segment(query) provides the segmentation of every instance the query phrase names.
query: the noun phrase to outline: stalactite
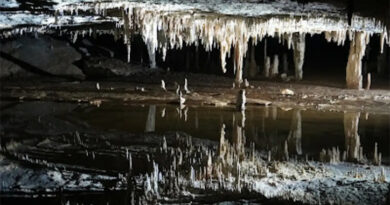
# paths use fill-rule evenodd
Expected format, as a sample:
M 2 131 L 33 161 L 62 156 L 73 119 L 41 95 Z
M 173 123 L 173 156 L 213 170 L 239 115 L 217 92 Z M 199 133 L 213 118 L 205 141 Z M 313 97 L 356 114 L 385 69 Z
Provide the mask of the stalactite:
M 155 69 L 156 67 L 155 51 L 154 46 L 153 48 L 153 44 L 148 41 L 147 44 L 148 55 L 149 57 L 150 68 Z
M 302 80 L 303 76 L 303 70 L 302 70 L 304 62 L 305 50 L 305 33 L 294 33 L 293 38 L 293 46 L 294 56 L 295 72 L 295 76 L 296 80 Z
M 254 18 L 248 18 L 240 16 L 218 14 L 205 12 L 200 14 L 191 9 L 187 10 L 172 4 L 161 4 L 134 2 L 119 2 L 99 2 L 62 4 L 55 7 L 57 13 L 64 16 L 64 12 L 76 13 L 80 10 L 105 16 L 108 11 L 116 9 L 122 13 L 122 17 L 112 19 L 123 31 L 124 44 L 130 45 L 131 34 L 140 34 L 148 48 L 150 67 L 156 68 L 156 52 L 158 48 L 162 53 L 163 60 L 167 49 L 180 49 L 185 45 L 202 44 L 207 52 L 218 47 L 220 51 L 220 59 L 222 71 L 226 73 L 226 60 L 233 46 L 235 51 L 234 58 L 236 72 L 236 83 L 242 82 L 242 63 L 247 51 L 249 39 L 252 39 L 254 45 L 266 37 L 277 37 L 281 40 L 287 41 L 287 47 L 294 47 L 294 61 L 296 72 L 296 80 L 302 79 L 302 67 L 304 62 L 305 40 L 305 33 L 316 34 L 325 33 L 326 40 L 336 42 L 342 46 L 347 36 L 358 31 L 367 30 L 371 33 L 381 33 L 381 45 L 390 40 L 383 24 L 375 19 L 369 19 L 354 15 L 350 27 L 348 21 L 344 16 L 308 15 L 303 15 L 298 18 L 293 17 L 289 18 L 274 16 L 265 18 L 261 16 Z M 16 28 L 11 31 L 0 32 L 0 36 L 11 36 L 17 33 L 21 34 L 30 30 Z M 267 58 L 267 44 L 265 39 L 264 46 L 264 58 Z M 63 16 L 57 16 L 59 23 Z M 42 26 L 51 25 L 50 21 Z M 256 67 L 251 65 L 251 70 Z
M 380 35 L 380 53 L 383 53 L 384 49 L 385 40 L 387 37 L 387 32 L 382 32 Z
M 336 42 L 338 46 L 344 45 L 347 35 L 347 30 L 338 30 L 336 31 L 324 32 L 325 34 L 325 39 L 329 42 L 334 41 L 332 42 Z
M 279 59 L 278 55 L 274 55 L 271 71 L 271 77 L 276 77 L 279 73 Z
M 350 51 L 349 53 L 348 62 L 346 70 L 346 76 L 347 88 L 354 89 L 361 89 L 362 87 L 362 59 L 365 53 L 367 42 L 367 34 L 364 32 L 355 32 L 353 40 L 351 42 Z
M 246 51 L 246 49 L 243 49 L 247 46 L 240 42 L 237 42 L 234 49 L 234 67 L 236 72 L 235 75 L 235 83 L 237 87 L 241 87 L 240 86 L 243 81 L 243 62 L 244 54 Z
M 293 40 L 292 39 L 293 36 L 292 33 L 285 33 L 283 36 L 284 39 L 287 43 L 287 48 L 290 49 L 291 49 L 293 45 L 292 44 Z

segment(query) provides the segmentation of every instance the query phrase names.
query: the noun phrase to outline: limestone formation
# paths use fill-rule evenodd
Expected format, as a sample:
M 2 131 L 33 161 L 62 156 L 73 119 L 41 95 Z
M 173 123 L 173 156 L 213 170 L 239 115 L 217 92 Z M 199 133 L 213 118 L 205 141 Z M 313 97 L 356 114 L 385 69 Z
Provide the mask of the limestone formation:
M 354 37 L 352 41 L 351 42 L 349 54 L 347 67 L 346 70 L 346 76 L 347 88 L 354 89 L 362 89 L 362 59 L 365 53 L 366 46 L 368 42 L 367 40 L 369 34 L 368 34 L 364 32 L 356 32 Z

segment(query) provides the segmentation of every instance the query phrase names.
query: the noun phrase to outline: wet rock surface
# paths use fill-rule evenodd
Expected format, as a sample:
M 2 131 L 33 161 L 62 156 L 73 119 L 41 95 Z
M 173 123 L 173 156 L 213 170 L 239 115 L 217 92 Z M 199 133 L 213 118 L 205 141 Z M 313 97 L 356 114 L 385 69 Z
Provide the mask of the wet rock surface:
M 21 73 L 26 73 L 40 74 L 50 76 L 59 76 L 72 77 L 82 79 L 85 77 L 82 71 L 77 66 L 73 65 L 74 62 L 81 59 L 81 55 L 67 43 L 63 41 L 56 40 L 47 36 L 41 36 L 37 38 L 28 37 L 22 37 L 13 41 L 3 42 L 0 45 L 0 51 L 2 55 L 0 59 L 2 66 L 2 78 L 14 75 L 22 75 Z
M 83 71 L 88 77 L 95 78 L 115 78 L 115 77 L 119 78 L 126 79 L 125 77 L 144 76 L 155 75 L 164 71 L 160 70 L 151 70 L 147 67 L 140 65 L 129 64 L 118 59 L 100 57 L 102 58 L 91 58 L 84 61 Z

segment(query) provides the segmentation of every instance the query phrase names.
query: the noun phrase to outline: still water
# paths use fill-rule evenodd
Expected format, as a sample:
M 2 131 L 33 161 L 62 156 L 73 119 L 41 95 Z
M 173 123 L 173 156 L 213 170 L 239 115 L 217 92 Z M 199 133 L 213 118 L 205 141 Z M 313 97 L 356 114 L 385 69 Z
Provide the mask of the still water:
M 150 177 L 139 179 L 143 174 L 160 170 L 163 178 L 168 178 L 164 173 L 177 169 L 176 164 L 181 164 L 180 171 L 176 171 L 176 177 L 180 178 L 181 174 L 190 176 L 190 181 L 194 181 L 192 175 L 205 164 L 210 167 L 229 152 L 229 145 L 225 149 L 223 143 L 232 143 L 232 160 L 243 162 L 248 158 L 272 161 L 328 161 L 321 153 L 337 149 L 338 161 L 346 161 L 353 164 L 376 164 L 379 153 L 381 165 L 389 165 L 390 152 L 390 115 L 385 115 L 354 112 L 326 112 L 311 110 L 283 109 L 271 106 L 265 107 L 248 107 L 245 112 L 237 112 L 233 108 L 199 107 L 186 107 L 181 109 L 174 105 L 137 105 L 121 103 L 103 103 L 99 106 L 82 104 L 51 102 L 1 102 L 1 171 L 0 176 L 3 181 L 0 187 L 2 204 L 28 203 L 47 204 L 130 204 L 135 201 L 141 203 L 146 197 L 134 200 L 134 195 L 142 195 L 150 188 L 137 186 L 141 179 L 143 185 L 153 182 L 153 173 Z M 172 191 L 155 191 L 166 197 L 158 196 L 165 203 L 198 202 L 222 202 L 241 203 L 248 202 L 265 203 L 264 198 L 252 194 L 250 190 L 241 195 L 213 193 L 210 197 L 199 190 L 186 189 L 180 193 L 192 193 L 191 197 L 187 194 L 174 195 Z M 226 188 L 231 193 L 237 189 Z M 194 197 L 194 193 L 201 195 L 203 197 Z M 215 173 L 205 169 L 204 173 Z M 162 190 L 173 190 L 167 186 Z M 186 166 L 187 157 L 189 161 Z
M 357 130 L 363 150 L 373 151 L 375 142 L 380 144 L 379 148 L 384 158 L 389 158 L 390 138 L 390 115 L 377 115 L 355 112 L 342 113 L 338 112 L 326 112 L 307 110 L 282 109 L 271 106 L 267 107 L 249 107 L 245 112 L 245 134 L 249 142 L 255 142 L 257 149 L 270 149 L 275 146 L 281 145 L 289 136 L 291 131 L 300 131 L 301 154 L 316 155 L 323 149 L 335 147 L 347 148 L 345 129 L 349 128 L 345 125 L 351 121 L 356 120 L 358 124 Z M 64 117 L 72 122 L 83 122 L 96 129 L 105 131 L 114 130 L 137 134 L 151 132 L 161 135 L 167 132 L 181 131 L 197 138 L 219 141 L 221 125 L 225 123 L 227 132 L 232 132 L 236 120 L 242 122 L 242 113 L 236 111 L 232 108 L 198 107 L 189 107 L 181 110 L 177 107 L 168 105 L 126 105 L 104 104 L 100 107 L 79 107 Z M 351 120 L 348 115 L 357 116 Z

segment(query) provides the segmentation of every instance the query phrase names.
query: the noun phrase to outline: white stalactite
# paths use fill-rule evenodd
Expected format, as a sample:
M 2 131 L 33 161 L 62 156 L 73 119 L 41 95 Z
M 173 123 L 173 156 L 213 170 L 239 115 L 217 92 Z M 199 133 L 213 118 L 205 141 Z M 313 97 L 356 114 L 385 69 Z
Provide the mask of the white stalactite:
M 345 16 L 305 15 L 290 18 L 274 16 L 270 17 L 257 16 L 253 18 L 248 18 L 241 16 L 210 13 L 197 13 L 190 7 L 184 7 L 169 3 L 163 4 L 155 4 L 151 2 L 110 2 L 63 4 L 57 7 L 57 12 L 63 15 L 64 11 L 92 11 L 99 15 L 106 14 L 106 10 L 118 9 L 122 8 L 122 19 L 118 18 L 118 26 L 123 27 L 124 44 L 129 44 L 132 33 L 140 34 L 147 45 L 150 63 L 150 67 L 156 68 L 155 52 L 159 49 L 164 60 L 167 49 L 180 49 L 185 45 L 196 45 L 201 44 L 208 52 L 215 48 L 219 47 L 222 71 L 226 73 L 226 57 L 230 56 L 230 51 L 234 47 L 234 66 L 237 70 L 236 83 L 240 83 L 242 79 L 242 69 L 243 59 L 247 52 L 249 39 L 252 39 L 254 45 L 266 37 L 277 37 L 281 40 L 287 41 L 287 46 L 294 49 L 294 60 L 297 80 L 302 79 L 302 67 L 304 62 L 305 44 L 305 34 L 318 34 L 325 33 L 326 40 L 335 42 L 339 45 L 343 45 L 347 37 L 358 31 L 366 30 L 370 33 L 382 33 L 381 44 L 388 43 L 389 37 L 385 34 L 386 29 L 382 23 L 373 19 L 353 15 L 351 27 Z M 13 35 L 13 32 L 25 32 L 21 29 L 0 35 Z
M 387 37 L 387 32 L 384 32 L 380 34 L 380 53 L 383 53 L 384 49 L 385 40 Z
M 156 64 L 155 49 L 153 46 L 153 44 L 149 42 L 147 42 L 147 44 L 145 45 L 147 45 L 149 60 L 150 68 L 154 69 L 156 68 Z

